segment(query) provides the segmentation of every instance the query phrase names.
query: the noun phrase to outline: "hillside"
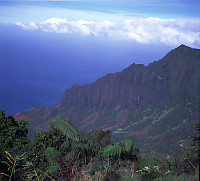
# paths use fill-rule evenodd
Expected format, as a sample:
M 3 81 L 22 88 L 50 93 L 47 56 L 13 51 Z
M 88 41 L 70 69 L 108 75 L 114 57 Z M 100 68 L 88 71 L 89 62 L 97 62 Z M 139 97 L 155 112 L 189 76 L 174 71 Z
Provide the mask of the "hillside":
M 82 131 L 87 133 L 96 129 L 101 129 L 105 131 L 111 131 L 114 138 L 119 141 L 125 138 L 129 137 L 133 138 L 136 146 L 142 149 L 143 152 L 154 150 L 163 153 L 170 153 L 176 150 L 182 142 L 189 140 L 195 134 L 194 127 L 195 123 L 199 120 L 200 64 L 200 50 L 182 45 L 171 51 L 161 60 L 151 63 L 146 67 L 143 65 L 134 63 L 122 71 L 114 74 L 108 74 L 92 83 L 81 86 L 75 85 L 65 91 L 61 100 L 57 105 L 50 107 L 35 107 L 30 110 L 18 113 L 15 117 L 18 120 L 24 119 L 29 121 L 29 128 L 33 131 L 47 129 L 49 121 L 55 118 L 60 118 L 68 120 Z

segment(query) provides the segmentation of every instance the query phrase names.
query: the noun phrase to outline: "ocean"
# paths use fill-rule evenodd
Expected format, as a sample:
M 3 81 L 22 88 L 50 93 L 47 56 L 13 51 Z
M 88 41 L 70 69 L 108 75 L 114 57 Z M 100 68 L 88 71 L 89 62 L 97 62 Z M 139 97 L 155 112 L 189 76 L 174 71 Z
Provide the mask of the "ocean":
M 31 9 L 27 9 L 27 15 L 20 11 L 19 6 L 26 10 L 25 6 L 33 7 L 34 12 L 38 6 L 43 7 L 54 7 L 84 10 L 108 12 L 120 10 L 115 7 L 109 8 L 108 3 L 98 7 L 97 4 L 80 2 L 29 2 L 1 1 L 0 4 L 0 91 L 0 109 L 4 110 L 7 115 L 15 114 L 21 111 L 25 111 L 35 106 L 52 106 L 56 104 L 60 101 L 65 90 L 69 88 L 74 84 L 82 85 L 93 82 L 104 75 L 121 71 L 133 63 L 141 63 L 147 65 L 155 60 L 162 58 L 173 47 L 158 44 L 152 45 L 146 44 L 142 44 L 127 40 L 112 40 L 107 37 L 83 36 L 76 34 L 52 33 L 48 32 L 25 30 L 11 23 L 22 19 L 27 21 L 39 18 L 33 16 L 38 13 L 31 14 Z M 124 5 L 123 10 L 129 7 Z M 52 17 L 44 16 L 43 19 Z M 8 13 L 8 8 L 10 8 Z

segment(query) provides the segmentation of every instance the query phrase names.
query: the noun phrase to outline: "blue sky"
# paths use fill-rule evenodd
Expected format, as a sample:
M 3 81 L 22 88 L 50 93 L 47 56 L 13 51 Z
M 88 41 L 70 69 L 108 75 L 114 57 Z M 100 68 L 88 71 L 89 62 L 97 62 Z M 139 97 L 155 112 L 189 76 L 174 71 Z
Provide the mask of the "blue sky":
M 54 1 L 13 1 L 0 1 L 0 77 L 1 81 L 0 90 L 0 109 L 5 110 L 7 114 L 15 114 L 22 110 L 26 110 L 36 106 L 50 106 L 59 102 L 65 89 L 70 87 L 74 84 L 84 84 L 93 82 L 98 78 L 108 73 L 114 73 L 122 70 L 134 62 L 147 65 L 152 62 L 161 59 L 167 53 L 181 44 L 184 44 L 194 48 L 200 48 L 200 16 L 199 12 L 200 4 L 199 0 L 192 1 L 186 0 L 150 0 L 146 1 L 142 0 L 106 0 L 96 1 L 92 0 Z

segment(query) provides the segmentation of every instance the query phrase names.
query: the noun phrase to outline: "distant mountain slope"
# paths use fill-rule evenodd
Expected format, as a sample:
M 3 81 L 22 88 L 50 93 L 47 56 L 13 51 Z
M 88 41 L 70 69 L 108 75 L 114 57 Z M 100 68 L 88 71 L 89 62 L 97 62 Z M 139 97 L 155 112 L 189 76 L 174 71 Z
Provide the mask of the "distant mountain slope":
M 134 63 L 122 71 L 114 74 L 108 74 L 92 83 L 81 86 L 75 85 L 65 91 L 62 100 L 56 105 L 48 108 L 40 107 L 36 107 L 28 111 L 19 113 L 15 116 L 17 120 L 24 119 L 28 120 L 30 124 L 30 128 L 36 130 L 47 129 L 49 120 L 56 118 L 61 118 L 69 121 L 81 130 L 85 132 L 89 132 L 95 129 L 99 129 L 112 131 L 112 135 L 117 141 L 129 137 L 133 138 L 136 146 L 140 147 L 145 152 L 152 150 L 164 153 L 170 153 L 178 148 L 179 143 L 186 141 L 194 135 L 194 125 L 199 119 L 200 81 L 200 50 L 182 45 L 171 51 L 162 59 L 152 63 L 146 67 L 142 65 Z

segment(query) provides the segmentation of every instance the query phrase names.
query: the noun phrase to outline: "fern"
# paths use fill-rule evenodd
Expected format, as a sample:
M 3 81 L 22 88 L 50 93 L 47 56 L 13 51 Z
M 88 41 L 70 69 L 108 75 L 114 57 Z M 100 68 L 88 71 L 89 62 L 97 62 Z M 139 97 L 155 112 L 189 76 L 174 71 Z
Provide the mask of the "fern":
M 56 149 L 52 147 L 48 147 L 44 152 L 44 154 L 46 158 L 46 159 L 50 164 L 51 165 L 44 173 L 41 178 L 42 181 L 49 175 L 55 173 L 57 171 L 58 167 L 58 160 L 60 160 L 62 156 L 60 152 Z
M 127 139 L 122 141 L 118 144 L 122 145 L 122 146 L 124 150 L 124 152 L 132 153 L 133 151 L 133 146 L 134 144 L 132 139 Z
M 51 120 L 50 123 L 50 125 L 58 130 L 64 135 L 68 138 L 75 140 L 79 140 L 80 138 L 80 134 L 79 130 L 68 121 L 67 121 L 60 119 L 54 119 L 56 120 Z
M 67 154 L 66 159 L 66 161 L 68 161 L 72 159 L 73 158 L 74 158 L 78 159 L 80 156 L 87 157 L 93 153 L 93 151 L 91 147 L 87 144 L 79 142 L 74 142 L 76 141 L 72 142 L 71 147 L 71 151 Z
M 96 142 L 101 146 L 103 147 L 109 145 L 111 142 L 110 136 L 110 132 L 109 131 L 105 132 L 101 130 L 96 130 L 92 131 L 89 135 L 91 140 L 95 140 L 93 141 Z
M 80 139 L 78 141 L 85 143 L 87 143 L 90 138 L 90 136 L 86 134 L 80 133 Z
M 89 135 L 91 137 L 95 140 L 99 140 L 98 141 L 103 137 L 104 133 L 102 130 L 96 130 L 92 131 Z
M 93 154 L 95 155 L 99 153 L 99 150 L 100 152 L 102 148 L 99 142 L 91 140 L 88 140 L 88 144 L 92 150 Z
M 47 161 L 52 165 L 57 165 L 57 164 L 56 160 L 60 159 L 62 156 L 60 152 L 54 148 L 52 147 L 48 147 L 44 152 L 44 154 L 46 158 Z
M 58 166 L 56 165 L 49 167 L 43 174 L 41 177 L 41 181 L 43 181 L 47 176 L 52 174 L 56 172 L 58 168 Z
M 88 136 L 89 137 L 88 139 L 88 143 L 93 150 L 95 154 L 97 154 L 104 148 L 102 147 L 108 146 L 111 142 L 110 136 L 110 132 L 105 132 L 101 130 L 95 130 L 91 132 Z
M 67 154 L 65 158 L 66 161 L 68 162 L 74 158 L 75 154 L 74 150 L 73 150 Z M 77 154 L 76 156 L 78 156 Z
M 67 151 L 69 149 L 70 145 L 70 141 L 68 140 L 67 140 L 61 145 L 59 150 L 62 151 Z
M 97 150 L 93 148 L 95 147 L 91 147 L 89 143 L 88 142 L 86 143 L 74 141 L 72 141 L 70 147 L 69 151 L 66 156 L 66 158 L 65 156 L 66 161 L 69 161 L 73 159 L 78 159 L 82 158 L 86 159 L 97 154 L 99 150 L 99 149 Z
M 88 145 L 80 142 L 72 142 L 72 149 L 75 150 L 84 152 L 85 150 L 89 149 Z
M 128 153 L 132 153 L 133 151 L 133 140 L 131 139 L 127 139 L 125 140 L 124 140 L 117 145 L 109 145 L 105 147 L 101 153 L 105 156 L 108 157 L 117 157 L 115 156 L 119 157 L 123 154 L 126 153 L 124 154 Z
M 120 157 L 123 151 L 123 146 L 121 145 L 109 145 L 107 146 L 106 146 L 102 152 L 103 155 L 107 157 L 116 157 L 116 156 Z

